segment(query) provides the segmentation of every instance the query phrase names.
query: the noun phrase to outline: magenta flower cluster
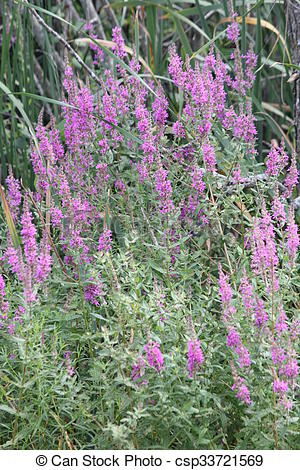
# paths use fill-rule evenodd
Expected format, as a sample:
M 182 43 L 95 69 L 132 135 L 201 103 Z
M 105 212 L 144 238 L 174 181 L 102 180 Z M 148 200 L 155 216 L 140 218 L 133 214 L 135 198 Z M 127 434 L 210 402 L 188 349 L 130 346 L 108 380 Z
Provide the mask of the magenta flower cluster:
M 254 220 L 254 226 L 251 236 L 251 259 L 252 273 L 257 285 L 261 283 L 264 289 L 264 299 L 256 292 L 252 283 L 248 278 L 244 269 L 240 284 L 239 291 L 244 320 L 248 323 L 246 331 L 256 328 L 258 337 L 268 346 L 272 360 L 268 365 L 273 376 L 273 391 L 278 397 L 279 402 L 288 410 L 292 405 L 289 395 L 294 389 L 299 370 L 295 345 L 299 334 L 298 327 L 293 323 L 289 324 L 287 315 L 280 300 L 280 284 L 277 273 L 279 261 L 279 249 L 271 216 L 267 210 L 263 201 L 261 212 L 262 216 Z M 237 366 L 241 369 L 251 367 L 251 361 L 249 352 L 241 340 L 240 323 L 238 319 L 238 298 L 234 301 L 232 289 L 229 283 L 229 276 L 224 274 L 222 268 L 219 266 L 219 294 L 221 299 L 222 317 L 227 333 L 227 345 L 236 355 Z M 285 244 L 281 243 L 281 249 L 289 255 L 291 269 L 292 268 L 299 244 L 298 230 L 294 220 L 294 210 L 290 207 L 288 221 L 283 240 Z M 234 383 L 233 389 L 236 393 L 236 398 L 250 405 L 249 392 L 244 379 L 237 374 L 236 369 L 232 360 Z
M 30 210 L 27 198 L 25 198 L 23 206 L 23 212 L 19 222 L 21 226 L 21 236 L 23 251 L 20 246 L 16 247 L 13 243 L 12 239 L 9 234 L 8 241 L 8 246 L 5 253 L 5 258 L 12 271 L 23 285 L 25 300 L 29 305 L 36 300 L 36 294 L 37 288 L 45 282 L 51 270 L 52 260 L 50 252 L 50 245 L 47 233 L 45 228 L 43 236 L 39 244 L 37 242 L 37 231 L 33 221 L 33 216 Z M 20 209 L 17 204 L 20 200 L 18 193 L 16 193 L 15 206 L 15 217 L 17 217 L 16 208 Z
M 25 308 L 20 305 L 14 310 L 6 298 L 5 286 L 5 282 L 3 277 L 0 273 L 0 330 L 6 330 L 9 335 L 14 335 L 17 329 L 22 325 L 24 320 Z
M 198 340 L 192 339 L 194 340 L 189 340 L 187 345 L 188 347 L 188 367 L 189 375 L 192 379 L 193 378 L 203 362 L 204 362 L 204 356 L 200 345 L 200 341 Z

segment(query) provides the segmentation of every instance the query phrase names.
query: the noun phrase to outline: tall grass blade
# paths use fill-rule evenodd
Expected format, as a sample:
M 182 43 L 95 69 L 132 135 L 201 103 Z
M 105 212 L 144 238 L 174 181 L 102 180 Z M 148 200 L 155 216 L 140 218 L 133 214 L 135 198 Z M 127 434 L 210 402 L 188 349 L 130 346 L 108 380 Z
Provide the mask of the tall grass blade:
M 17 248 L 20 246 L 20 242 L 15 225 L 13 220 L 5 194 L 2 186 L 0 184 L 0 193 L 2 204 L 3 210 L 5 215 L 7 226 L 9 230 L 12 240 L 14 247 Z

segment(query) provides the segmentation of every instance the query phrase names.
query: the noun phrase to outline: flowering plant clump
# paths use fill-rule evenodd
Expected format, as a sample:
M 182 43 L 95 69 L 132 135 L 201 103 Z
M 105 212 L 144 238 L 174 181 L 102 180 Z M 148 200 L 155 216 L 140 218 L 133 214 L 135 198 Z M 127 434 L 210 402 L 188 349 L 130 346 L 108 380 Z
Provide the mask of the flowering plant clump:
M 34 191 L 23 189 L 12 174 L 8 177 L 5 199 L 9 221 L 5 243 L 1 248 L 0 303 L 0 332 L 4 340 L 1 360 L 6 372 L 7 403 L 0 405 L 7 414 L 6 427 L 1 430 L 2 442 L 40 447 L 59 445 L 71 448 L 256 448 L 297 448 L 299 441 L 299 234 L 293 201 L 298 175 L 295 152 L 288 153 L 283 142 L 271 144 L 264 166 L 256 164 L 256 121 L 248 94 L 255 79 L 256 57 L 252 49 L 242 55 L 239 48 L 239 28 L 234 16 L 227 35 L 234 48 L 231 70 L 212 47 L 202 63 L 181 57 L 173 44 L 169 49 L 169 84 L 144 77 L 137 54 L 129 56 L 119 27 L 112 29 L 115 69 L 105 68 L 105 53 L 95 44 L 91 47 L 95 64 L 101 71 L 101 87 L 78 83 L 71 63 L 66 63 L 61 123 L 45 123 L 41 112 L 29 155 L 35 176 Z M 21 413 L 30 396 L 38 400 L 41 432 L 35 432 L 32 407 Z M 168 92 L 181 104 L 175 113 L 168 100 Z M 95 38 L 91 24 L 85 28 Z

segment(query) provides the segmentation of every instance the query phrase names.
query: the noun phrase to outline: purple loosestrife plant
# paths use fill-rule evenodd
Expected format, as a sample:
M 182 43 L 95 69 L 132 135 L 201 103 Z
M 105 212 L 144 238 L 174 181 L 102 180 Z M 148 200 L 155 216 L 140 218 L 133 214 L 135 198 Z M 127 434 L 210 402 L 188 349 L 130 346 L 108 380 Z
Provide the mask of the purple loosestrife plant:
M 199 446 L 199 409 L 205 430 L 204 445 L 227 447 L 247 445 L 278 447 L 279 437 L 285 447 L 294 439 L 298 416 L 299 366 L 298 236 L 297 213 L 292 207 L 298 176 L 295 154 L 289 157 L 283 145 L 272 145 L 264 163 L 264 174 L 256 161 L 256 123 L 249 92 L 255 78 L 256 57 L 252 50 L 240 52 L 238 23 L 234 20 L 227 31 L 229 47 L 234 46 L 232 71 L 212 47 L 202 62 L 177 55 L 175 44 L 169 48 L 169 80 L 155 83 L 145 75 L 136 50 L 130 58 L 121 29 L 117 26 L 112 33 L 112 51 L 136 73 L 131 75 L 119 62 L 112 70 L 106 68 L 109 61 L 96 45 L 91 47 L 102 84 L 95 90 L 92 84 L 78 83 L 71 65 L 66 64 L 63 86 L 64 100 L 62 120 L 46 122 L 47 116 L 40 115 L 36 129 L 39 150 L 32 144 L 31 158 L 35 179 L 35 192 L 31 193 L 33 205 L 25 195 L 22 203 L 20 184 L 10 175 L 7 180 L 7 200 L 18 237 L 8 234 L 5 250 L 1 252 L 0 301 L 2 331 L 12 341 L 16 335 L 28 334 L 28 376 L 42 370 L 37 390 L 30 386 L 32 377 L 25 377 L 24 396 L 52 392 L 50 410 L 54 402 L 61 422 L 69 422 L 72 415 L 72 429 L 67 442 L 83 443 L 80 416 L 90 424 L 88 446 L 143 448 L 167 442 L 173 445 L 192 447 L 190 439 Z M 57 421 L 47 414 L 47 431 L 38 434 L 44 447 L 44 436 L 55 435 L 56 444 L 62 436 L 56 435 Z M 8 363 L 20 382 L 19 363 L 10 357 Z M 177 434 L 184 410 L 186 433 Z M 11 379 L 9 391 L 12 403 L 18 402 Z M 100 419 L 89 420 L 95 409 L 101 409 Z M 262 416 L 259 427 L 255 424 L 257 416 Z M 201 342 L 197 339 L 196 328 L 201 332 Z M 27 321 L 21 305 L 29 312 Z M 190 328 L 186 336 L 184 329 L 186 322 Z

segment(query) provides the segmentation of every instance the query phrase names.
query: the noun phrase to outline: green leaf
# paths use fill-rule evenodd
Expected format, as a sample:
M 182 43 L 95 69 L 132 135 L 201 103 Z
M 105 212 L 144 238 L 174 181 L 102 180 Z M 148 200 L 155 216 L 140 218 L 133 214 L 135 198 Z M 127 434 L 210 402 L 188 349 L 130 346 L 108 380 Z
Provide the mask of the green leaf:
M 150 259 L 151 260 L 148 260 L 149 265 L 156 271 L 162 274 L 164 274 L 167 272 L 161 267 L 162 266 L 158 264 L 154 261 Z

